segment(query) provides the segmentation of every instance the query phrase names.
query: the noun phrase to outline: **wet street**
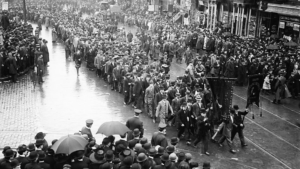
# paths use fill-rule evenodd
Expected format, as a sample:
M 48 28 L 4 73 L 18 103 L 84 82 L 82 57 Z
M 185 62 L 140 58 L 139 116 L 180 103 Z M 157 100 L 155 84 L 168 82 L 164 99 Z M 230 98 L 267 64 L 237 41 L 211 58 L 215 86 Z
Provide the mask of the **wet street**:
M 27 144 L 33 140 L 34 133 L 41 131 L 47 133 L 46 139 L 50 142 L 55 139 L 68 134 L 72 134 L 79 131 L 85 124 L 85 120 L 90 118 L 94 120 L 92 130 L 97 141 L 104 136 L 95 134 L 98 128 L 103 122 L 110 121 L 120 121 L 124 124 L 127 119 L 134 115 L 132 107 L 123 105 L 123 95 L 111 90 L 107 83 L 97 77 L 94 71 L 89 71 L 84 63 L 80 69 L 80 76 L 77 77 L 74 61 L 65 58 L 65 52 L 63 42 L 52 43 L 51 30 L 45 30 L 44 26 L 40 36 L 47 40 L 50 57 L 49 66 L 44 77 L 45 82 L 34 89 L 32 84 L 28 75 L 22 76 L 18 84 L 4 83 L 0 84 L 0 149 L 6 145 L 10 145 L 15 148 L 20 144 Z M 245 148 L 241 148 L 238 137 L 235 138 L 235 146 L 238 151 L 237 154 L 231 154 L 226 144 L 220 149 L 215 143 L 209 143 L 209 148 L 210 156 L 200 155 L 200 149 L 196 149 L 186 146 L 184 141 L 180 142 L 178 147 L 179 151 L 191 152 L 196 162 L 210 161 L 214 168 L 221 168 L 264 169 L 299 168 L 300 164 L 300 121 L 299 100 L 288 99 L 284 101 L 282 105 L 275 105 L 271 103 L 273 96 L 261 96 L 262 103 L 261 108 L 253 107 L 252 110 L 256 116 L 254 120 L 249 113 L 245 120 L 245 128 L 244 132 L 248 146 Z M 241 109 L 246 105 L 246 87 L 235 87 L 234 91 L 233 104 L 238 104 Z M 153 132 L 157 131 L 157 124 L 154 124 L 145 114 L 141 114 L 145 129 L 145 136 L 150 140 Z M 174 63 L 171 68 L 171 79 L 184 73 L 185 64 L 179 65 Z M 167 138 L 176 137 L 176 129 L 172 128 L 167 128 Z M 260 111 L 262 115 L 260 118 Z

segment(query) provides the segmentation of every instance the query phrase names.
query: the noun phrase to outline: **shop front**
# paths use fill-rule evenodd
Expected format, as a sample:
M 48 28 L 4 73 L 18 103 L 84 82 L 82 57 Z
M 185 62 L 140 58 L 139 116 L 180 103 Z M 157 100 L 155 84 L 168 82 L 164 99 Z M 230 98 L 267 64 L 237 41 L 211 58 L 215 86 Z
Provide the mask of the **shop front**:
M 300 19 L 299 17 L 281 16 L 279 18 L 279 25 L 278 34 L 280 38 L 287 38 L 285 39 L 296 41 L 294 42 L 299 42 L 299 33 Z

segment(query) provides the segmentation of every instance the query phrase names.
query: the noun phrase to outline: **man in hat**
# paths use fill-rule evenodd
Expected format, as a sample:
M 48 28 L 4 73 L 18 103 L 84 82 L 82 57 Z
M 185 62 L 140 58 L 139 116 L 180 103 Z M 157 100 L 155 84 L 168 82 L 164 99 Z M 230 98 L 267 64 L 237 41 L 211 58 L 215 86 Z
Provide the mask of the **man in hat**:
M 70 154 L 70 158 L 72 159 L 71 162 L 71 168 L 74 169 L 79 169 L 88 168 L 88 167 L 90 163 L 90 162 L 89 158 L 88 158 L 84 156 L 84 151 L 82 150 L 78 150 L 80 151 L 76 151 Z
M 135 113 L 134 117 L 131 118 L 127 120 L 126 125 L 126 126 L 132 131 L 128 133 L 127 140 L 131 140 L 133 137 L 134 139 L 133 134 L 133 130 L 135 129 L 139 129 L 140 133 L 140 138 L 142 138 L 144 133 L 143 123 L 140 119 L 139 116 L 142 111 L 138 109 L 135 109 L 134 112 Z
M 275 95 L 275 99 L 273 101 L 274 104 L 281 104 L 281 99 L 284 98 L 285 98 L 285 88 L 286 78 L 283 76 L 287 73 L 283 70 L 280 70 L 279 73 L 279 77 L 276 82 L 275 87 L 275 91 L 276 91 Z
M 168 100 L 167 99 L 167 94 L 164 92 L 162 96 L 163 96 L 161 101 L 158 104 L 156 109 L 156 113 L 155 117 L 157 118 L 158 116 L 160 120 L 160 124 L 167 124 L 166 121 L 168 118 L 170 113 L 171 117 L 172 116 L 174 115 L 173 110 Z
M 115 91 L 118 91 L 118 88 L 121 81 L 121 73 L 120 62 L 117 62 L 117 66 L 113 69 L 113 75 L 112 73 L 113 77 L 113 84 Z
M 35 151 L 31 151 L 28 157 L 29 161 L 31 162 L 25 165 L 25 169 L 30 169 L 34 168 L 37 169 L 41 169 L 41 168 L 38 163 L 38 157 L 39 157 L 37 152 Z
M 124 105 L 130 104 L 129 103 L 130 95 L 130 89 L 131 85 L 130 87 L 131 82 L 132 82 L 130 77 L 131 75 L 132 74 L 128 73 L 124 76 L 123 86 L 124 100 Z
M 1 159 L 0 168 L 3 169 L 10 169 L 12 168 L 11 164 L 11 160 L 13 160 L 15 155 L 15 152 L 11 149 L 7 149 L 6 151 L 5 149 L 4 155 L 4 159 Z
M 231 135 L 231 141 L 233 140 L 236 134 L 237 133 L 238 133 L 241 144 L 242 147 L 244 147 L 248 145 L 245 143 L 243 131 L 244 127 L 244 124 L 243 124 L 245 116 L 248 114 L 249 110 L 247 109 L 244 111 L 240 111 L 238 105 L 234 105 L 233 107 L 234 111 L 233 115 L 232 113 L 233 119 L 233 125 Z
M 158 131 L 156 132 L 154 132 L 154 134 L 152 136 L 151 142 L 152 146 L 156 146 L 158 145 L 165 148 L 168 146 L 168 142 L 166 136 L 165 137 L 166 131 L 166 124 L 161 123 L 158 127 Z
M 149 87 L 146 88 L 145 95 L 145 109 L 150 117 L 153 118 L 154 114 L 155 114 L 153 108 L 154 110 L 154 101 L 155 93 L 154 89 L 153 80 L 150 80 L 149 85 L 150 83 Z
M 93 120 L 92 119 L 88 119 L 87 121 L 86 119 L 86 126 L 82 127 L 81 132 L 82 135 L 85 134 L 88 136 L 89 140 L 90 141 L 94 140 L 93 133 L 92 135 L 91 128 L 93 124 Z
M 8 65 L 9 71 L 9 73 L 11 77 L 11 82 L 15 83 L 19 82 L 17 80 L 17 74 L 18 68 L 16 62 L 15 55 L 11 53 L 8 54 L 9 57 L 6 59 L 5 64 L 6 65 Z
M 38 161 L 39 166 L 44 169 L 51 169 L 50 164 L 49 164 L 45 162 L 46 154 L 44 151 L 41 151 L 37 154 L 39 154 Z
M 21 165 L 21 169 L 24 169 L 26 164 L 30 162 L 29 161 L 27 157 L 26 158 L 27 152 L 27 146 L 23 144 L 21 145 L 19 145 L 17 149 L 18 154 L 18 158 L 17 156 L 16 158 Z
M 205 106 L 202 101 L 202 98 L 200 94 L 199 94 L 197 95 L 196 96 L 196 100 L 197 102 L 192 105 L 192 110 L 195 117 L 199 117 L 201 114 L 201 112 L 205 111 Z

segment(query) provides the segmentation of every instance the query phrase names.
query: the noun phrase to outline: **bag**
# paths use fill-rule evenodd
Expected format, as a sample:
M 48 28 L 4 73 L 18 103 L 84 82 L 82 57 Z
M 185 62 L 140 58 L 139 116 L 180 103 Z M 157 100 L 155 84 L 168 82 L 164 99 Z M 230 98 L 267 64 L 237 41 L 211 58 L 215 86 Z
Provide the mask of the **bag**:
M 288 88 L 285 84 L 285 98 L 289 98 L 292 97 L 292 96 L 289 90 L 288 89 Z

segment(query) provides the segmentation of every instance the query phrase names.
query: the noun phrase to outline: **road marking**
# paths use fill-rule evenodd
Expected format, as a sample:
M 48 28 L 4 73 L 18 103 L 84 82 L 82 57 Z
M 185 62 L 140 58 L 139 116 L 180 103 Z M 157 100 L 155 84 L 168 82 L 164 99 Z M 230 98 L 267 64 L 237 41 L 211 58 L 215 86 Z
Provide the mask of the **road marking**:
M 272 157 L 277 161 L 289 169 L 293 169 L 285 163 L 283 161 L 279 159 L 274 155 L 270 153 L 262 147 L 250 140 L 249 138 L 245 137 L 250 143 L 254 145 L 262 151 Z
M 262 107 L 260 108 L 266 112 L 268 112 L 268 113 L 273 115 L 278 118 L 284 121 L 297 128 L 298 129 L 300 129 L 300 126 L 298 126 L 295 124 L 293 124 L 293 123 L 286 120 L 276 114 L 272 113 L 271 112 L 267 110 Z M 246 101 L 246 98 L 245 98 L 234 93 L 234 95 Z

